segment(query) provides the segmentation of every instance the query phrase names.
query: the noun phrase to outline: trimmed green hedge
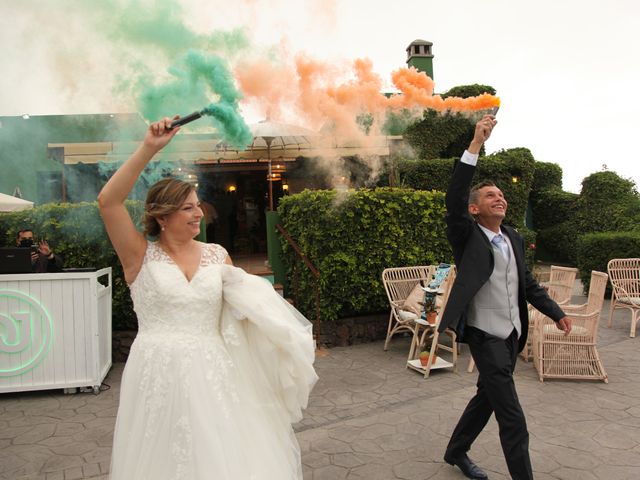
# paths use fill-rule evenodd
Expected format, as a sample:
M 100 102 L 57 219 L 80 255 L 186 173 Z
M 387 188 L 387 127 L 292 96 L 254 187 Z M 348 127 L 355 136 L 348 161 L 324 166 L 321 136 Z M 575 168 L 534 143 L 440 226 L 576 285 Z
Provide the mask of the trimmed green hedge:
M 610 232 L 586 234 L 579 238 L 577 244 L 577 265 L 580 271 L 580 276 L 585 288 L 585 292 L 589 289 L 591 271 L 594 270 L 607 273 L 607 263 L 614 258 L 640 258 L 640 231 L 633 232 Z M 610 293 L 610 284 L 607 290 Z
M 6 246 L 14 246 L 16 233 L 23 228 L 33 229 L 35 238 L 48 240 L 53 250 L 64 258 L 65 267 L 92 267 L 103 268 L 111 265 L 113 272 L 113 288 L 112 292 L 113 306 L 113 329 L 137 329 L 137 321 L 120 264 L 108 238 L 99 214 L 96 202 L 72 204 L 46 204 L 30 210 L 0 214 L 0 230 L 4 235 Z M 143 202 L 127 201 L 127 207 L 133 219 L 142 219 Z
M 575 263 L 575 253 L 577 236 L 576 231 L 575 218 L 578 195 L 555 188 L 531 193 L 530 200 L 533 216 L 533 226 L 538 232 L 539 251 L 545 253 L 545 259 L 563 263 Z
M 479 182 L 483 180 L 491 180 L 502 190 L 508 202 L 508 211 L 505 223 L 519 227 L 524 226 L 524 222 L 527 204 L 532 185 L 536 163 L 530 151 L 525 148 L 514 148 L 497 152 L 480 159 L 473 183 Z M 443 192 L 447 190 L 456 159 L 408 160 L 404 159 L 396 162 L 394 166 L 401 186 L 421 190 L 437 190 Z M 382 176 L 378 185 L 383 186 L 388 186 L 388 176 Z M 517 182 L 513 183 L 513 177 L 517 177 Z
M 616 231 L 627 231 L 637 229 L 640 221 L 640 197 L 632 180 L 624 179 L 614 172 L 610 171 L 603 171 L 591 174 L 583 180 L 581 194 L 577 201 L 576 225 L 580 233 Z
M 556 188 L 540 191 L 532 192 L 530 200 L 533 214 L 534 227 L 538 230 L 543 230 L 549 228 L 556 227 L 575 216 L 578 195 L 570 192 L 563 191 Z
M 535 166 L 534 179 L 532 187 L 532 192 L 540 192 L 552 189 L 562 189 L 562 169 L 558 164 L 546 162 L 536 162 Z
M 308 190 L 282 199 L 278 210 L 285 228 L 321 273 L 321 316 L 324 322 L 342 317 L 386 310 L 388 305 L 381 279 L 382 270 L 389 267 L 432 264 L 452 261 L 452 254 L 446 238 L 444 218 L 445 211 L 444 194 L 440 192 L 415 191 L 408 189 L 379 188 L 344 192 L 321 190 Z M 306 268 L 301 267 L 288 243 L 283 238 L 284 261 L 292 278 L 294 268 L 298 268 L 298 307 L 311 318 L 315 317 L 313 278 Z
M 409 125 L 405 132 L 404 137 L 415 152 L 418 158 L 429 159 L 459 156 L 469 144 L 473 137 L 476 125 L 468 118 L 460 113 L 442 113 L 429 109 L 424 111 L 422 120 Z M 484 152 L 484 146 L 481 151 Z

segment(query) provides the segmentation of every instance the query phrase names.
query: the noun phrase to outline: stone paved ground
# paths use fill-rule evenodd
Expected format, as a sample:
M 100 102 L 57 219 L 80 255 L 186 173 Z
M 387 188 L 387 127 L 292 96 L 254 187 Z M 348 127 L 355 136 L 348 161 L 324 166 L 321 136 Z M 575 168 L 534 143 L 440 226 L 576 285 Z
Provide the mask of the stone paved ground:
M 429 379 L 403 368 L 409 341 L 405 338 L 394 339 L 389 352 L 382 352 L 382 342 L 329 350 L 327 355 L 317 360 L 317 369 L 321 379 L 313 392 L 305 418 L 296 428 L 302 451 L 305 480 L 383 480 L 462 479 L 459 472 L 441 461 L 445 445 L 456 421 L 474 391 L 476 374 L 465 373 L 468 354 L 464 349 L 459 371 L 444 370 L 434 371 Z M 527 416 L 530 430 L 532 459 L 537 479 L 623 480 L 640 478 L 640 338 L 628 338 L 629 316 L 621 311 L 612 330 L 601 323 L 600 353 L 609 377 L 609 384 L 598 382 L 550 381 L 540 383 L 531 364 L 520 362 L 516 372 L 519 394 Z M 116 364 L 105 381 L 112 387 L 96 396 L 87 393 L 64 395 L 58 391 L 0 395 L 0 479 L 45 480 L 107 479 L 122 364 Z M 508 478 L 498 439 L 497 426 L 493 419 L 474 445 L 470 455 L 489 472 L 491 480 Z

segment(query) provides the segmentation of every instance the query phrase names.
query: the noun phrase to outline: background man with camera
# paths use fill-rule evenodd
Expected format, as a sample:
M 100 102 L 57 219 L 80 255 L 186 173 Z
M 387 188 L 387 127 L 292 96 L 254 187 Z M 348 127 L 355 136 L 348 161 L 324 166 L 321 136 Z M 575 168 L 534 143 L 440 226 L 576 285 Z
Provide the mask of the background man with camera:
M 41 240 L 34 244 L 34 235 L 32 230 L 24 229 L 19 231 L 16 237 L 16 244 L 18 247 L 31 249 L 31 254 L 32 268 L 34 273 L 53 273 L 62 271 L 64 262 L 60 256 L 54 254 L 46 240 Z

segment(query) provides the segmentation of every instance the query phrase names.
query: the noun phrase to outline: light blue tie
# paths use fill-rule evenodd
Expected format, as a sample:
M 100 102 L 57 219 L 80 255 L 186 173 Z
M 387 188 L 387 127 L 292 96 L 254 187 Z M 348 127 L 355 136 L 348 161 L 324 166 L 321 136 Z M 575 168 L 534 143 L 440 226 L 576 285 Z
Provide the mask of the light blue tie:
M 510 252 L 509 247 L 502 234 L 497 234 L 492 238 L 492 243 L 499 248 L 505 260 L 509 261 L 510 256 Z

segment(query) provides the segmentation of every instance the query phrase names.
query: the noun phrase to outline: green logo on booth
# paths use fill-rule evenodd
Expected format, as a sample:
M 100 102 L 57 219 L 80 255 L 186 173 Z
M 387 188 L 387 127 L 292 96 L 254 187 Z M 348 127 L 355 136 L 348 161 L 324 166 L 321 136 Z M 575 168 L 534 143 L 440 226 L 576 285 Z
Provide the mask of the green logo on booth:
M 38 300 L 22 292 L 9 290 L 0 290 L 0 377 L 7 377 L 20 375 L 32 369 L 46 356 L 50 349 L 53 335 L 53 326 L 50 315 Z

